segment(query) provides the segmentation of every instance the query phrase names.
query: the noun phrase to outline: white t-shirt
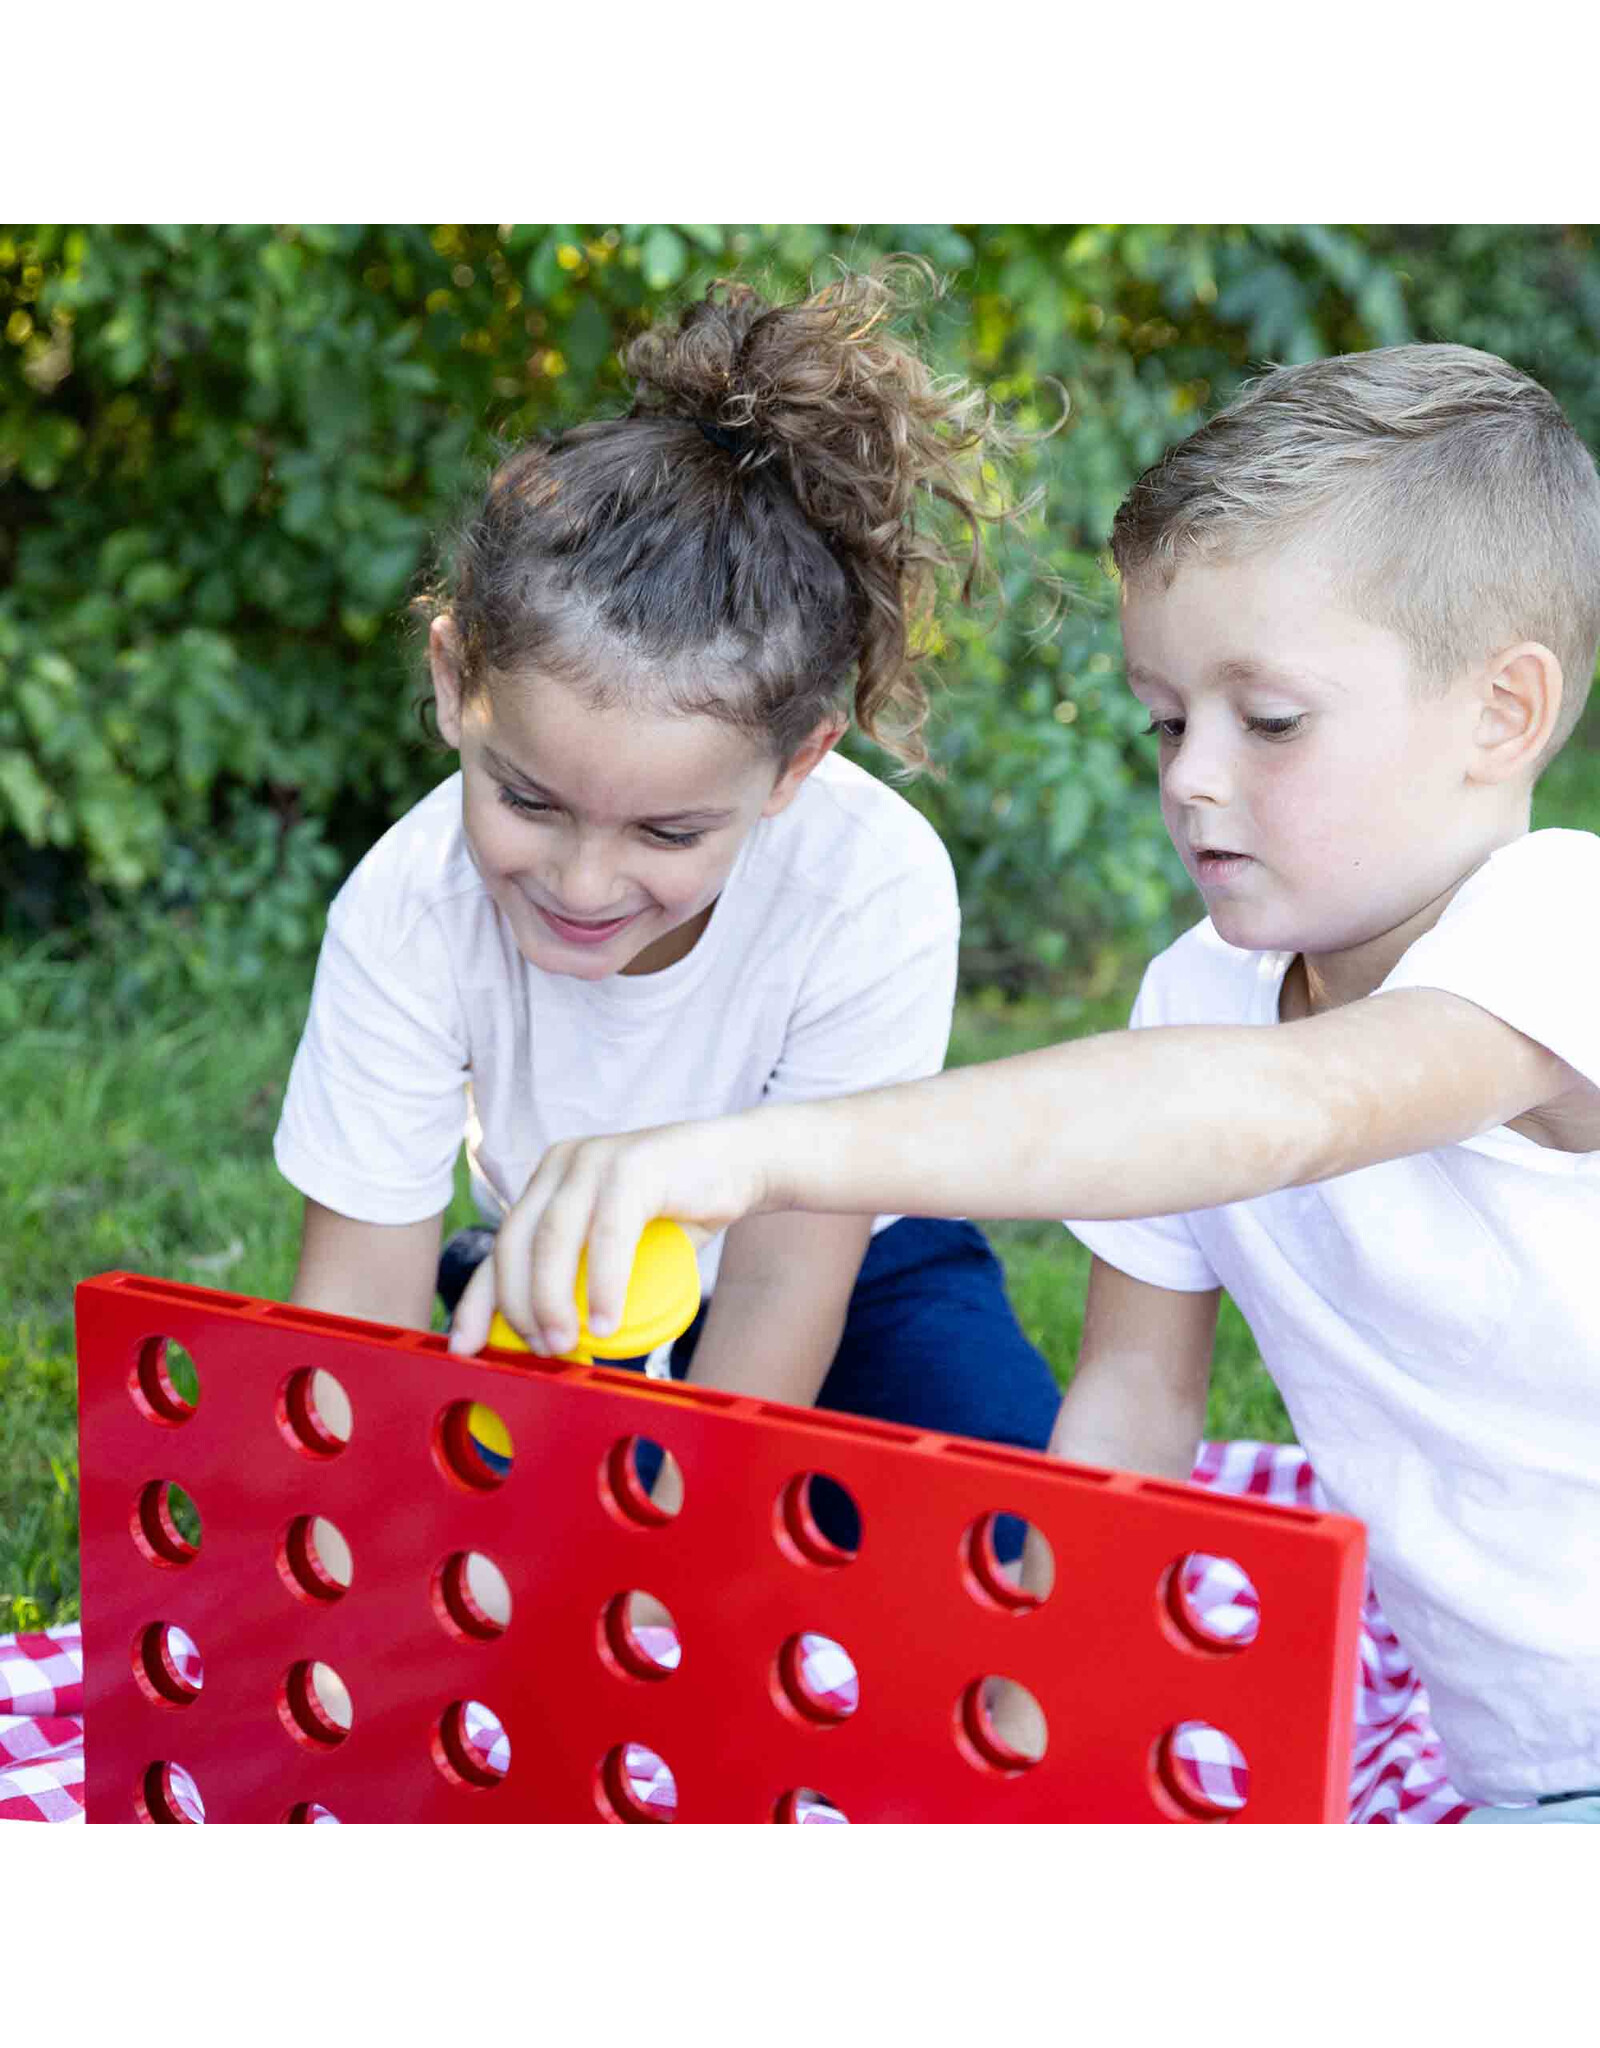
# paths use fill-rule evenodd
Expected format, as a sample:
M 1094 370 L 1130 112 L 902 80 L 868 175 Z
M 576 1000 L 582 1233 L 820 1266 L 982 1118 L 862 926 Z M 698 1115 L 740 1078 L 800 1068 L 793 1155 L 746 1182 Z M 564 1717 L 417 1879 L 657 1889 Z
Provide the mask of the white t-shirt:
M 1503 1127 L 1471 1140 L 1301 1188 L 1177 1216 L 1068 1225 L 1099 1257 L 1140 1280 L 1181 1291 L 1224 1287 L 1241 1308 L 1331 1502 L 1367 1523 L 1373 1585 L 1426 1683 L 1454 1782 L 1469 1798 L 1506 1803 L 1600 1783 L 1600 1153 L 1561 1154 Z M 1600 954 L 1593 937 L 1600 896 L 1600 837 L 1545 829 L 1498 850 L 1459 890 L 1434 928 L 1411 945 L 1382 988 L 1441 988 L 1472 1000 L 1600 1083 Z M 1146 972 L 1133 1025 L 1276 1024 L 1280 986 L 1293 954 L 1239 951 L 1220 940 L 1207 920 L 1162 954 Z
M 274 1148 L 278 1166 L 290 1183 L 329 1209 L 361 1221 L 398 1225 L 437 1215 L 449 1202 L 460 1144 L 467 1139 L 478 1203 L 492 1222 L 519 1196 L 543 1152 L 556 1140 L 734 1112 L 759 1103 L 833 1096 L 938 1072 L 946 1050 L 955 994 L 959 912 L 951 861 L 932 827 L 901 797 L 854 764 L 829 754 L 782 813 L 755 824 L 697 944 L 683 959 L 654 974 L 588 981 L 546 973 L 525 961 L 472 862 L 463 834 L 460 774 L 450 777 L 387 831 L 347 880 L 330 910 L 307 1026 L 293 1065 Z M 702 1280 L 709 1290 L 720 1257 L 720 1237 L 701 1251 Z

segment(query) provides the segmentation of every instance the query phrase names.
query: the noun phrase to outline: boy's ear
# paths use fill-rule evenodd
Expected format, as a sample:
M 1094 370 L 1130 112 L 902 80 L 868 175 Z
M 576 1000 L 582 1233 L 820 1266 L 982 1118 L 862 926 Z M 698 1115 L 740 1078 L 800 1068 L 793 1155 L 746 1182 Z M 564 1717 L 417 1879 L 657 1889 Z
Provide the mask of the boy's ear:
M 445 612 L 433 620 L 429 636 L 428 657 L 434 696 L 436 719 L 441 738 L 451 747 L 459 749 L 461 737 L 461 718 L 463 699 L 459 642 L 453 620 Z
M 1503 783 L 1533 772 L 1541 761 L 1560 719 L 1564 690 L 1563 667 L 1554 653 L 1541 643 L 1523 641 L 1496 655 L 1485 670 L 1468 780 L 1486 784 Z
M 831 715 L 818 723 L 790 756 L 760 814 L 765 817 L 775 816 L 788 807 L 809 775 L 834 747 L 847 729 L 848 721 L 843 715 Z

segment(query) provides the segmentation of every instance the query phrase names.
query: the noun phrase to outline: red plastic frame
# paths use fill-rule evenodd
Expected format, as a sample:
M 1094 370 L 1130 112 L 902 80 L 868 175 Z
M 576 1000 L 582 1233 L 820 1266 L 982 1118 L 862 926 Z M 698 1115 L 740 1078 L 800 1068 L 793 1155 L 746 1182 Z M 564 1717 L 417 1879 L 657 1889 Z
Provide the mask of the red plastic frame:
M 1191 1817 L 1161 1778 L 1164 1735 L 1188 1719 L 1224 1728 L 1248 1758 L 1251 1793 L 1237 1823 L 1344 1820 L 1364 1544 L 1350 1520 L 1063 1464 L 1045 1457 L 524 1355 L 454 1358 L 441 1338 L 117 1272 L 78 1288 L 87 1818 L 132 1823 L 164 1804 L 151 1766 L 179 1765 L 196 1780 L 210 1821 L 285 1822 L 319 1801 L 342 1821 L 597 1822 L 632 1810 L 617 1758 L 626 1743 L 647 1744 L 672 1768 L 680 1821 L 770 1821 L 815 1786 L 853 1821 L 1174 1821 Z M 1261 1597 L 1260 1637 L 1242 1652 L 1212 1651 L 1173 1624 L 1167 1575 L 1192 1550 L 1237 1559 Z M 997 1598 L 971 1532 L 997 1511 L 1023 1516 L 1051 1541 L 1056 1584 L 1036 1609 Z M 808 1631 L 844 1645 L 860 1675 L 860 1707 L 841 1722 L 795 1711 L 776 1680 L 786 1645 Z M 435 1425 L 451 1404 L 475 1399 L 502 1415 L 518 1448 L 505 1484 L 477 1491 L 441 1471 Z M 1052 1740 L 1039 1763 L 1013 1770 L 972 1729 L 971 1687 L 989 1673 L 1019 1680 L 1043 1706 Z M 637 1435 L 669 1448 L 683 1473 L 683 1507 L 670 1519 L 617 1511 L 618 1445 Z M 473 1549 L 497 1562 L 512 1595 L 511 1625 L 493 1634 L 456 1625 L 440 1572 Z M 611 1603 L 641 1585 L 667 1604 L 685 1647 L 679 1670 L 634 1671 Z M 858 1555 L 814 1554 L 791 1487 L 818 1470 L 847 1487 L 861 1510 Z M 342 1530 L 354 1559 L 350 1587 L 331 1598 L 296 1592 L 284 1544 L 319 1514 Z M 342 1448 L 306 1447 L 294 1375 L 321 1367 L 343 1383 L 355 1421 Z M 184 1346 L 200 1375 L 201 1401 L 182 1420 L 152 1410 L 148 1344 L 163 1336 Z M 447 1717 L 465 1699 L 490 1706 L 512 1743 L 510 1770 L 488 1782 Z M 354 1721 L 337 1740 L 306 1736 L 305 1669 L 321 1660 L 349 1686 Z M 136 1670 L 154 1622 L 185 1629 L 204 1659 L 203 1687 L 191 1698 L 154 1650 Z M 181 1485 L 201 1511 L 202 1544 L 188 1563 L 159 1555 L 185 1549 L 147 1489 L 161 1480 Z

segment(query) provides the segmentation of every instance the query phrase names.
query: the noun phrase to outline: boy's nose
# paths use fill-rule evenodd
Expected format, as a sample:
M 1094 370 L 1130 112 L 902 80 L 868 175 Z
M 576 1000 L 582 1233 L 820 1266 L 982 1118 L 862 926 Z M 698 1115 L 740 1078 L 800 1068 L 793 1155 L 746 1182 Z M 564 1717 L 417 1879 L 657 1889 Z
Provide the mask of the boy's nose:
M 1166 765 L 1163 779 L 1168 798 L 1181 804 L 1207 803 L 1226 804 L 1232 796 L 1232 771 L 1227 747 L 1219 738 L 1204 731 L 1197 732 L 1192 723 Z

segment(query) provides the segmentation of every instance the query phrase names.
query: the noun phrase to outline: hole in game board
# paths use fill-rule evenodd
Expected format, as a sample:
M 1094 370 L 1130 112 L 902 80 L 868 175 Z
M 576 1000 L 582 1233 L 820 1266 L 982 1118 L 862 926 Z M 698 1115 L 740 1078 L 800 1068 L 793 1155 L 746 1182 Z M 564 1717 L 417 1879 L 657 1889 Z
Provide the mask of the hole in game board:
M 153 1702 L 185 1707 L 198 1697 L 203 1685 L 203 1666 L 198 1648 L 182 1628 L 162 1620 L 146 1626 L 134 1640 L 132 1660 L 135 1678 L 145 1696 Z
M 158 1824 L 203 1824 L 205 1819 L 204 1804 L 194 1779 L 181 1765 L 157 1760 L 146 1768 L 135 1790 L 134 1804 L 139 1822 Z
M 1255 1585 L 1235 1559 L 1206 1553 L 1189 1553 L 1180 1558 L 1164 1573 L 1160 1588 L 1163 1607 L 1184 1638 L 1203 1649 L 1227 1653 L 1241 1651 L 1256 1642 L 1260 1625 L 1260 1599 Z
M 983 1514 L 968 1527 L 962 1539 L 961 1557 L 968 1589 L 979 1601 L 1018 1614 L 1034 1611 L 1049 1598 L 1055 1579 L 1055 1557 L 1047 1536 L 1015 1514 L 1001 1511 Z M 1043 1579 L 1037 1591 L 1025 1588 L 1021 1582 L 1024 1543 L 1030 1536 L 1043 1564 Z
M 603 1611 L 600 1624 L 601 1653 L 606 1662 L 630 1676 L 649 1681 L 664 1680 L 677 1669 L 681 1660 L 681 1643 L 673 1616 L 654 1596 L 636 1589 L 614 1596 Z
M 322 1803 L 315 1801 L 302 1801 L 295 1804 L 284 1818 L 288 1824 L 340 1824 L 336 1815 Z
M 800 1788 L 784 1794 L 777 1803 L 774 1814 L 774 1821 L 781 1824 L 847 1824 L 847 1817 L 821 1793 L 811 1788 Z
M 291 1375 L 280 1390 L 277 1403 L 277 1424 L 286 1441 L 301 1454 L 320 1459 L 331 1458 L 343 1450 L 350 1439 L 354 1418 L 345 1386 L 332 1374 L 321 1369 L 303 1369 Z
M 492 1640 L 503 1634 L 510 1621 L 512 1605 L 509 1586 L 499 1566 L 483 1552 L 455 1552 L 438 1567 L 432 1586 L 435 1613 L 449 1632 L 478 1641 Z
M 810 1471 L 795 1477 L 782 1489 L 777 1502 L 775 1531 L 780 1548 L 788 1555 L 826 1568 L 851 1563 L 860 1550 L 861 1522 L 858 1504 L 849 1489 L 829 1475 Z
M 603 1462 L 600 1477 L 600 1492 L 603 1505 L 618 1520 L 634 1526 L 659 1527 L 676 1516 L 681 1508 L 684 1491 L 683 1473 L 674 1455 L 653 1439 L 631 1435 L 615 1443 Z
M 193 1499 L 175 1481 L 159 1480 L 148 1483 L 138 1495 L 130 1525 L 136 1545 L 149 1562 L 167 1567 L 188 1565 L 198 1553 L 202 1538 L 201 1518 Z
M 628 1742 L 610 1749 L 597 1768 L 595 1790 L 598 1807 L 606 1820 L 623 1823 L 672 1823 L 677 1817 L 677 1787 L 672 1771 L 658 1754 L 643 1744 Z
M 1035 1766 L 1047 1751 L 1049 1737 L 1046 1719 L 1037 1699 L 1025 1686 L 992 1673 L 967 1686 L 957 1706 L 958 1746 L 982 1766 L 1015 1776 Z
M 199 1376 L 191 1355 L 174 1340 L 157 1335 L 141 1344 L 128 1388 L 137 1410 L 148 1420 L 167 1425 L 179 1425 L 195 1414 L 200 1396 Z
M 487 1492 L 501 1487 L 512 1468 L 515 1455 L 513 1441 L 501 1415 L 483 1404 L 461 1400 L 450 1404 L 440 1412 L 434 1427 L 435 1459 L 446 1475 L 473 1492 Z
M 290 1589 L 311 1602 L 330 1603 L 343 1597 L 353 1578 L 353 1561 L 349 1546 L 340 1528 L 326 1517 L 303 1515 L 292 1521 L 279 1543 L 277 1557 L 278 1571 Z
M 443 1713 L 433 1733 L 432 1751 L 436 1765 L 449 1782 L 477 1789 L 493 1789 L 503 1781 L 511 1761 L 511 1743 L 500 1718 L 480 1701 L 454 1701 Z
M 334 1747 L 346 1740 L 353 1722 L 353 1707 L 348 1690 L 334 1668 L 320 1661 L 301 1661 L 290 1667 L 280 1684 L 278 1702 L 279 1715 L 291 1735 L 305 1747 L 322 1750 Z
M 807 1632 L 789 1638 L 779 1650 L 775 1670 L 782 1697 L 801 1718 L 814 1725 L 839 1725 L 858 1709 L 860 1693 L 859 1679 L 852 1659 L 839 1643 L 821 1634 Z
M 1160 1783 L 1184 1811 L 1201 1820 L 1231 1819 L 1248 1801 L 1250 1765 L 1238 1745 L 1225 1731 L 1203 1721 L 1189 1720 L 1168 1729 L 1157 1745 L 1155 1764 Z

